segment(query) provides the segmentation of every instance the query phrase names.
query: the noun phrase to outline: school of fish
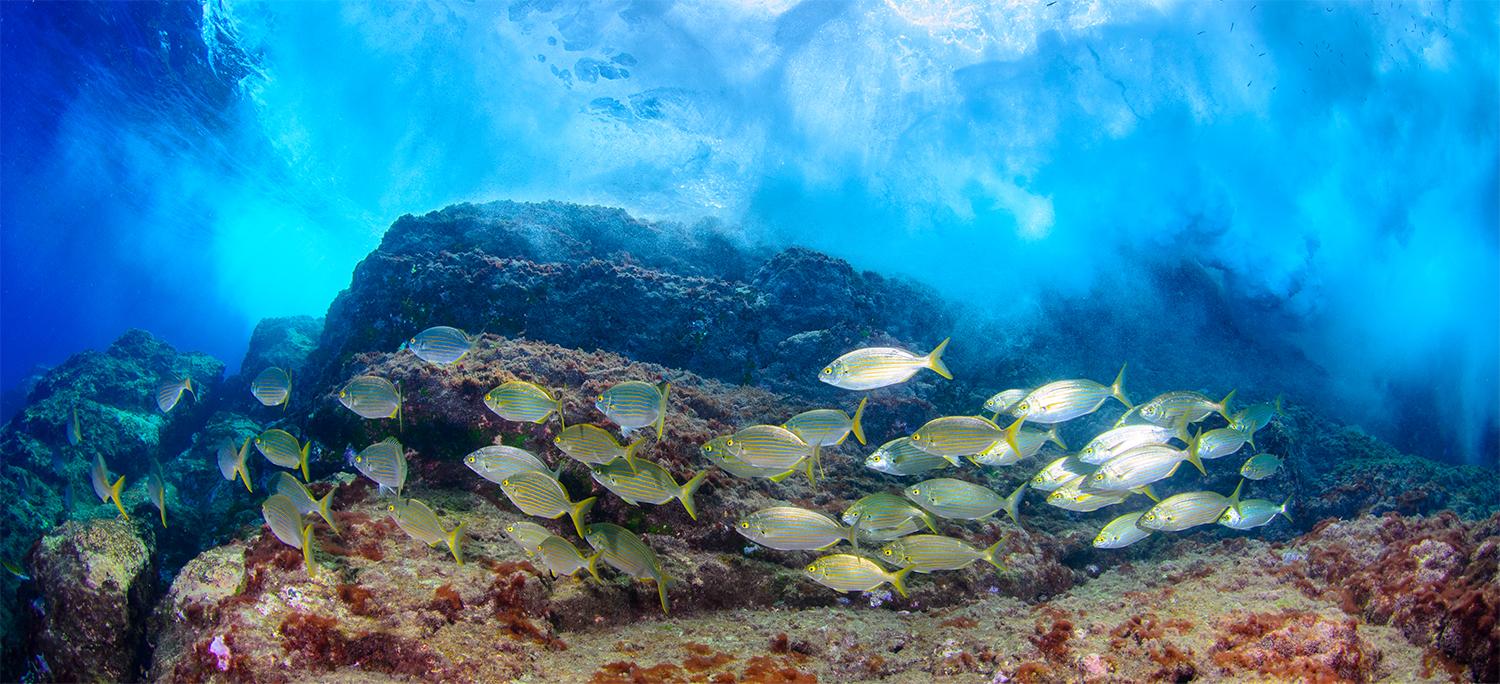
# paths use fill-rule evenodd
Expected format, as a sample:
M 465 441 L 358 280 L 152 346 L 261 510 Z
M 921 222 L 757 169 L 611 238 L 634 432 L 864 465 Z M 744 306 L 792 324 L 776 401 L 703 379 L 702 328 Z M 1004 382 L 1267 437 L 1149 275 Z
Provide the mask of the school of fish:
M 990 524 L 1001 511 L 1018 526 L 1022 501 L 1031 490 L 1043 494 L 1046 505 L 1084 513 L 1145 498 L 1101 527 L 1092 544 L 1103 549 L 1120 549 L 1150 537 L 1213 524 L 1246 531 L 1289 516 L 1290 500 L 1241 499 L 1244 483 L 1276 477 L 1286 460 L 1277 454 L 1255 453 L 1242 461 L 1240 482 L 1230 494 L 1191 490 L 1160 498 L 1152 487 L 1174 476 L 1185 462 L 1205 476 L 1208 462 L 1241 453 L 1259 431 L 1284 413 L 1281 399 L 1232 411 L 1233 390 L 1218 401 L 1195 391 L 1171 391 L 1134 405 L 1125 392 L 1124 366 L 1109 385 L 1086 379 L 1061 379 L 1029 388 L 1005 388 L 982 403 L 983 414 L 935 417 L 908 435 L 891 436 L 864 459 L 864 467 L 893 477 L 926 479 L 862 497 L 835 516 L 787 504 L 743 512 L 733 529 L 758 546 L 781 551 L 827 551 L 844 542 L 849 550 L 820 556 L 802 568 L 805 578 L 837 591 L 870 591 L 888 584 L 905 597 L 909 574 L 959 570 L 981 560 L 1004 571 L 1003 540 L 982 544 L 940 532 L 939 525 Z M 623 381 L 597 394 L 592 405 L 620 434 L 587 422 L 566 423 L 559 393 L 517 378 L 483 395 L 483 406 L 507 421 L 559 424 L 552 443 L 562 455 L 586 467 L 594 483 L 632 505 L 678 503 L 696 520 L 695 494 L 709 472 L 705 467 L 682 480 L 644 454 L 665 435 L 670 384 Z M 668 612 L 670 577 L 660 556 L 637 535 L 618 525 L 586 522 L 597 496 L 574 497 L 560 479 L 566 460 L 553 467 L 540 454 L 515 446 L 493 445 L 468 453 L 463 463 L 529 517 L 568 519 L 581 545 L 536 523 L 517 521 L 504 528 L 508 538 L 556 577 L 585 570 L 598 582 L 600 561 L 630 578 L 654 582 L 663 612 Z M 790 416 L 781 425 L 748 425 L 699 446 L 705 461 L 738 478 L 764 478 L 776 483 L 799 474 L 815 485 L 823 474 L 821 451 L 843 445 L 850 436 L 866 445 L 863 416 L 869 397 L 861 397 L 852 411 L 825 407 Z M 261 512 L 274 537 L 303 553 L 307 574 L 314 575 L 314 521 L 339 534 L 332 507 L 336 484 L 319 497 L 308 487 L 310 443 L 276 427 L 216 450 L 222 477 L 253 491 L 247 460 L 252 448 L 279 470 Z M 354 452 L 349 463 L 386 497 L 385 512 L 407 535 L 429 546 L 445 545 L 456 563 L 463 565 L 464 523 L 450 523 L 424 502 L 403 496 L 409 472 L 406 450 L 394 435 Z M 946 339 L 924 356 L 891 346 L 856 349 L 823 366 L 817 379 L 845 390 L 866 391 L 903 383 L 924 369 L 951 380 L 944 358 Z M 337 402 L 364 419 L 404 422 L 400 384 L 365 373 L 351 379 L 336 393 Z M 448 368 L 469 354 L 480 337 L 440 325 L 418 333 L 401 346 L 428 364 Z M 974 475 L 1034 459 L 1041 465 L 1008 496 L 960 477 L 927 477 L 972 464 Z M 1112 427 L 1095 435 L 1076 452 L 1068 452 L 1058 426 L 1098 411 L 1113 401 L 1126 409 Z M 263 406 L 284 408 L 292 401 L 291 373 L 269 366 L 252 379 L 250 392 Z M 129 518 L 119 499 L 125 477 L 114 478 L 100 457 L 90 472 L 95 493 Z M 197 389 L 189 377 L 163 383 L 154 397 L 164 413 Z M 149 476 L 148 493 L 167 525 L 165 482 L 158 469 Z M 75 410 L 65 427 L 70 445 L 85 440 Z M 1063 453 L 1040 456 L 1051 445 Z

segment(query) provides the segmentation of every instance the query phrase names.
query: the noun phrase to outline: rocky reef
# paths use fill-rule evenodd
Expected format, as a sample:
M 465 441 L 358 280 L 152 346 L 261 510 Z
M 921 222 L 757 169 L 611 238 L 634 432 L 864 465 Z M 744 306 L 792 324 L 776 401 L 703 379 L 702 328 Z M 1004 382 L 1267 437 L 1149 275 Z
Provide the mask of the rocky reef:
M 873 447 L 938 415 L 972 413 L 1000 383 L 1113 373 L 1128 335 L 1097 345 L 1062 344 L 1068 329 L 991 346 L 970 341 L 1007 339 L 916 284 L 855 270 L 842 261 L 804 249 L 763 251 L 712 225 L 687 227 L 646 223 L 611 208 L 505 203 L 460 206 L 397 221 L 323 318 L 270 319 L 258 325 L 238 374 L 220 382 L 224 365 L 131 330 L 107 351 L 82 353 L 42 377 L 23 411 L 0 431 L 0 490 L 10 497 L 0 547 L 31 579 L 6 574 L 7 678 L 187 681 L 322 681 L 341 678 L 447 681 L 1072 681 L 1183 681 L 1201 679 L 1356 681 L 1497 678 L 1495 563 L 1500 541 L 1500 480 L 1494 470 L 1449 466 L 1398 451 L 1297 401 L 1300 386 L 1245 386 L 1249 401 L 1289 392 L 1288 411 L 1257 435 L 1257 449 L 1289 456 L 1282 474 L 1247 485 L 1246 496 L 1292 501 L 1291 518 L 1247 533 L 1212 526 L 1181 535 L 1156 535 L 1123 550 L 1096 550 L 1089 540 L 1118 510 L 1071 514 L 1026 496 L 1019 526 L 1005 520 L 942 523 L 942 532 L 1001 549 L 1002 572 L 980 563 L 959 571 L 912 576 L 909 598 L 882 591 L 844 595 L 807 582 L 799 570 L 818 554 L 760 549 L 733 531 L 737 516 L 780 501 L 836 515 L 858 496 L 915 482 L 862 467 Z M 682 481 L 707 467 L 694 521 L 678 503 L 632 506 L 596 485 L 578 464 L 565 464 L 561 480 L 573 498 L 600 496 L 588 521 L 616 523 L 639 534 L 664 560 L 673 610 L 663 617 L 654 586 L 605 571 L 605 580 L 551 576 L 505 537 L 504 525 L 527 518 L 461 459 L 490 443 L 526 447 L 557 465 L 557 422 L 509 423 L 483 406 L 487 390 L 518 377 L 558 391 L 569 422 L 606 425 L 593 396 L 622 379 L 672 383 L 664 437 L 641 452 Z M 870 392 L 863 423 L 872 445 L 848 442 L 825 453 L 826 479 L 775 482 L 735 478 L 704 461 L 698 445 L 751 423 L 778 423 L 810 407 L 854 408 L 853 394 L 816 382 L 817 366 L 856 346 L 887 343 L 923 350 L 952 334 L 954 382 L 923 372 L 904 385 Z M 273 426 L 311 442 L 312 495 L 331 492 L 338 533 L 320 520 L 312 530 L 314 573 L 263 525 L 259 508 L 276 467 L 252 452 L 252 492 L 219 476 L 215 453 Z M 401 532 L 369 479 L 355 475 L 347 455 L 389 436 L 400 439 L 411 467 L 405 494 L 429 503 L 446 529 L 464 523 L 466 564 Z M 364 420 L 341 406 L 336 393 L 350 377 L 366 372 L 400 383 L 403 419 Z M 434 366 L 399 348 L 413 333 L 440 323 L 479 333 L 472 351 L 451 367 Z M 1208 383 L 1207 371 L 1181 360 L 1148 359 L 1132 380 L 1135 395 Z M 127 479 L 127 524 L 93 496 L 86 472 L 96 452 Z M 1234 488 L 1241 459 L 1227 457 L 1175 477 L 1167 490 Z M 250 379 L 269 364 L 288 369 L 294 382 L 289 406 L 263 407 L 248 391 Z M 1034 473 L 1042 459 L 1011 467 L 949 471 L 1006 494 Z M 153 402 L 155 385 L 186 372 L 204 389 L 165 416 Z M 168 527 L 162 529 L 140 481 L 155 460 L 167 477 Z M 73 623 L 55 607 L 76 600 L 106 604 L 108 630 Z M 1074 447 L 1119 415 L 1117 409 L 1067 424 L 1063 437 Z M 68 447 L 64 427 L 74 405 L 84 423 L 85 442 Z M 1224 319 L 1207 317 L 1218 346 L 1244 341 Z M 539 523 L 574 537 L 565 518 Z

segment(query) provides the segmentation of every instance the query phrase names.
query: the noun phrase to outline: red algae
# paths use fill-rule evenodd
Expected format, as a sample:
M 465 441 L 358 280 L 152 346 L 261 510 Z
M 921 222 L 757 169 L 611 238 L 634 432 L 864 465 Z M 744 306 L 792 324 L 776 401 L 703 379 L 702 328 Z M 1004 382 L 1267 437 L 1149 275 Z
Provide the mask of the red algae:
M 436 589 L 432 601 L 428 604 L 429 608 L 442 614 L 447 620 L 450 625 L 457 621 L 464 608 L 464 604 L 459 594 L 453 589 L 451 584 L 444 584 Z
M 684 684 L 690 680 L 681 668 L 669 663 L 662 663 L 649 667 L 642 667 L 634 663 L 619 661 L 603 665 L 593 675 L 589 681 L 593 684 Z
M 297 657 L 302 666 L 310 670 L 331 672 L 344 668 L 358 668 L 363 670 L 425 678 L 432 682 L 450 678 L 445 661 L 422 642 L 379 632 L 364 632 L 352 637 L 347 636 L 339 629 L 336 619 L 296 611 L 283 620 L 278 631 L 282 636 L 282 651 Z
M 1071 622 L 1061 617 L 1054 617 L 1050 628 L 1045 627 L 1039 621 L 1035 626 L 1036 635 L 1028 639 L 1037 648 L 1048 661 L 1059 663 L 1067 663 L 1070 650 L 1068 644 L 1073 635 L 1074 628 Z
M 373 594 L 370 590 L 355 584 L 340 584 L 337 590 L 338 597 L 348 606 L 351 613 L 367 617 L 375 617 L 383 614 L 378 605 L 371 602 Z
M 1229 616 L 1220 623 L 1224 633 L 1210 649 L 1211 660 L 1226 673 L 1249 672 L 1276 679 L 1317 682 L 1372 681 L 1382 655 L 1359 638 L 1355 621 L 1334 622 L 1309 613 L 1284 612 L 1277 614 L 1254 613 Z

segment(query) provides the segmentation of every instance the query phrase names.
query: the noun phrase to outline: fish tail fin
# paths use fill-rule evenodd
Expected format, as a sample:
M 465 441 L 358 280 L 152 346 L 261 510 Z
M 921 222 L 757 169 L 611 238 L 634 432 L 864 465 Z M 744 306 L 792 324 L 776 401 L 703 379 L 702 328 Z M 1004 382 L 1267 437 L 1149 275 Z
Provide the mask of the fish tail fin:
M 664 614 L 669 614 L 669 601 L 667 593 L 667 586 L 669 578 L 664 572 L 656 579 L 657 589 L 662 609 Z
M 1217 405 L 1218 411 L 1226 420 L 1230 420 L 1230 416 L 1229 411 L 1231 403 L 1237 392 L 1237 388 L 1229 392 Z
M 670 389 L 670 383 L 664 381 L 659 388 L 660 399 L 659 406 L 659 415 L 656 424 L 656 436 L 658 441 L 662 439 L 664 428 L 664 423 L 668 408 L 668 397 Z
M 458 565 L 460 566 L 464 565 L 462 550 L 464 522 L 460 521 L 455 526 L 446 536 L 447 544 Z
M 1060 448 L 1067 450 L 1067 446 L 1060 437 L 1058 431 L 1059 424 L 1053 424 L 1047 432 L 1047 436 L 1048 440 L 1055 444 Z
M 921 516 L 928 529 L 934 534 L 939 534 L 935 525 L 935 519 L 933 515 L 925 509 L 921 511 Z
M 1235 507 L 1239 505 L 1242 487 L 1246 479 L 1242 477 L 1237 484 L 1230 497 L 1230 506 Z
M 826 477 L 826 473 L 823 468 L 821 461 L 821 445 L 814 445 L 812 449 L 812 454 L 813 462 L 809 466 L 809 472 L 814 465 L 816 465 L 818 472 L 818 477 Z
M 331 530 L 337 535 L 341 534 L 332 514 L 331 507 L 334 491 L 332 488 L 322 499 L 317 501 L 318 509 L 320 515 L 328 524 Z
M 852 419 L 852 432 L 861 445 L 867 444 L 866 438 L 863 431 L 862 424 L 862 414 L 868 401 L 868 397 L 863 397 L 857 407 Z
M 286 373 L 288 378 L 287 393 L 283 400 L 282 404 L 283 412 L 285 412 L 289 406 L 292 387 L 292 374 L 291 370 L 287 370 Z
M 1010 447 L 1018 454 L 1022 451 L 1019 448 L 1016 438 L 1025 419 L 1020 417 L 1004 430 L 1005 440 Z
M 1199 449 L 1201 434 L 1201 430 L 1194 440 L 1193 447 L 1186 451 L 1186 460 L 1199 470 L 1202 475 L 1206 476 L 1207 473 L 1199 454 Z
M 563 401 L 560 395 L 556 401 L 555 411 L 559 421 L 559 429 L 562 430 L 566 429 L 566 425 L 563 410 Z
M 1291 495 L 1289 494 L 1280 506 L 1278 512 L 1281 515 L 1290 522 L 1295 522 L 1288 512 L 1288 510 L 1291 500 Z
M 641 437 L 636 439 L 626 447 L 623 457 L 627 463 L 631 468 L 633 473 L 637 472 L 636 457 L 636 453 L 644 443 L 645 438 Z
M 859 550 L 860 546 L 859 541 L 859 528 L 857 524 L 855 525 L 846 527 L 844 530 L 847 539 L 855 550 Z
M 1019 526 L 1019 508 L 1025 492 L 1028 486 L 1027 482 L 1023 481 L 1017 489 L 1005 498 L 1003 508 L 1010 519 Z
M 396 386 L 397 405 L 395 411 L 395 416 L 398 421 L 398 432 L 404 432 L 404 402 L 399 383 Z
M 196 390 L 191 380 L 191 376 L 184 378 L 184 389 L 188 392 L 194 395 L 196 400 Z
M 1155 502 L 1160 502 L 1160 499 L 1149 484 L 1130 490 L 1133 492 L 1145 496 Z
M 580 538 L 585 538 L 583 520 L 586 514 L 590 511 L 597 501 L 597 497 L 590 497 L 573 505 L 569 511 L 569 514 L 575 526 L 575 530 Z
M 311 443 L 310 438 L 303 446 L 300 451 L 299 458 L 299 467 L 305 482 L 310 482 L 308 459 Z
M 129 521 L 130 517 L 123 507 L 120 497 L 125 479 L 122 474 L 109 489 L 109 496 L 125 520 Z
M 908 594 L 905 584 L 905 580 L 915 566 L 908 566 L 889 574 L 888 580 L 897 591 L 902 598 L 907 598 Z
M 602 584 L 602 579 L 599 574 L 598 569 L 598 564 L 603 552 L 596 552 L 586 559 L 587 563 L 586 568 L 595 581 Z
M 163 493 L 163 500 L 159 508 L 160 517 L 163 528 L 167 528 L 168 526 L 165 513 L 165 493 Z
M 816 486 L 817 482 L 814 470 L 814 464 L 817 459 L 816 451 L 817 447 L 814 447 L 815 450 L 814 455 L 803 459 L 805 466 L 802 470 L 806 476 L 811 486 Z
M 694 495 L 710 472 L 706 469 L 696 474 L 681 486 L 678 497 L 691 519 L 696 520 L 696 506 L 694 500 Z
M 1134 404 L 1130 401 L 1125 392 L 1124 385 L 1128 363 L 1124 363 L 1113 382 L 1109 388 L 1112 396 L 1118 400 L 1128 409 L 1134 408 Z
M 312 548 L 312 525 L 309 524 L 302 527 L 300 532 L 301 542 L 301 549 L 303 553 L 305 568 L 310 578 L 314 576 L 314 564 Z
M 1006 570 L 1000 560 L 1000 548 L 1004 540 L 1003 539 L 991 545 L 983 551 L 981 557 L 999 570 Z
M 953 376 L 942 359 L 942 357 L 951 338 L 945 338 L 924 358 L 926 366 L 944 378 L 951 380 Z
M 1274 402 L 1274 411 L 1277 416 L 1285 416 L 1284 407 L 1284 395 L 1278 394 Z

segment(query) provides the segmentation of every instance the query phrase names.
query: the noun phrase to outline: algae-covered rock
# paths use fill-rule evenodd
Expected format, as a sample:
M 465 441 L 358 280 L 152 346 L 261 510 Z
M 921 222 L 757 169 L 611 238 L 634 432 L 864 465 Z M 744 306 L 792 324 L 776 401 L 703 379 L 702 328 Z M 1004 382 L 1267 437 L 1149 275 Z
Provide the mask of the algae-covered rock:
M 41 603 L 31 614 L 35 623 L 28 626 L 28 636 L 53 676 L 60 681 L 121 681 L 137 679 L 146 619 L 155 598 L 156 568 L 154 536 L 146 525 L 116 519 L 69 522 L 43 538 L 29 558 Z

